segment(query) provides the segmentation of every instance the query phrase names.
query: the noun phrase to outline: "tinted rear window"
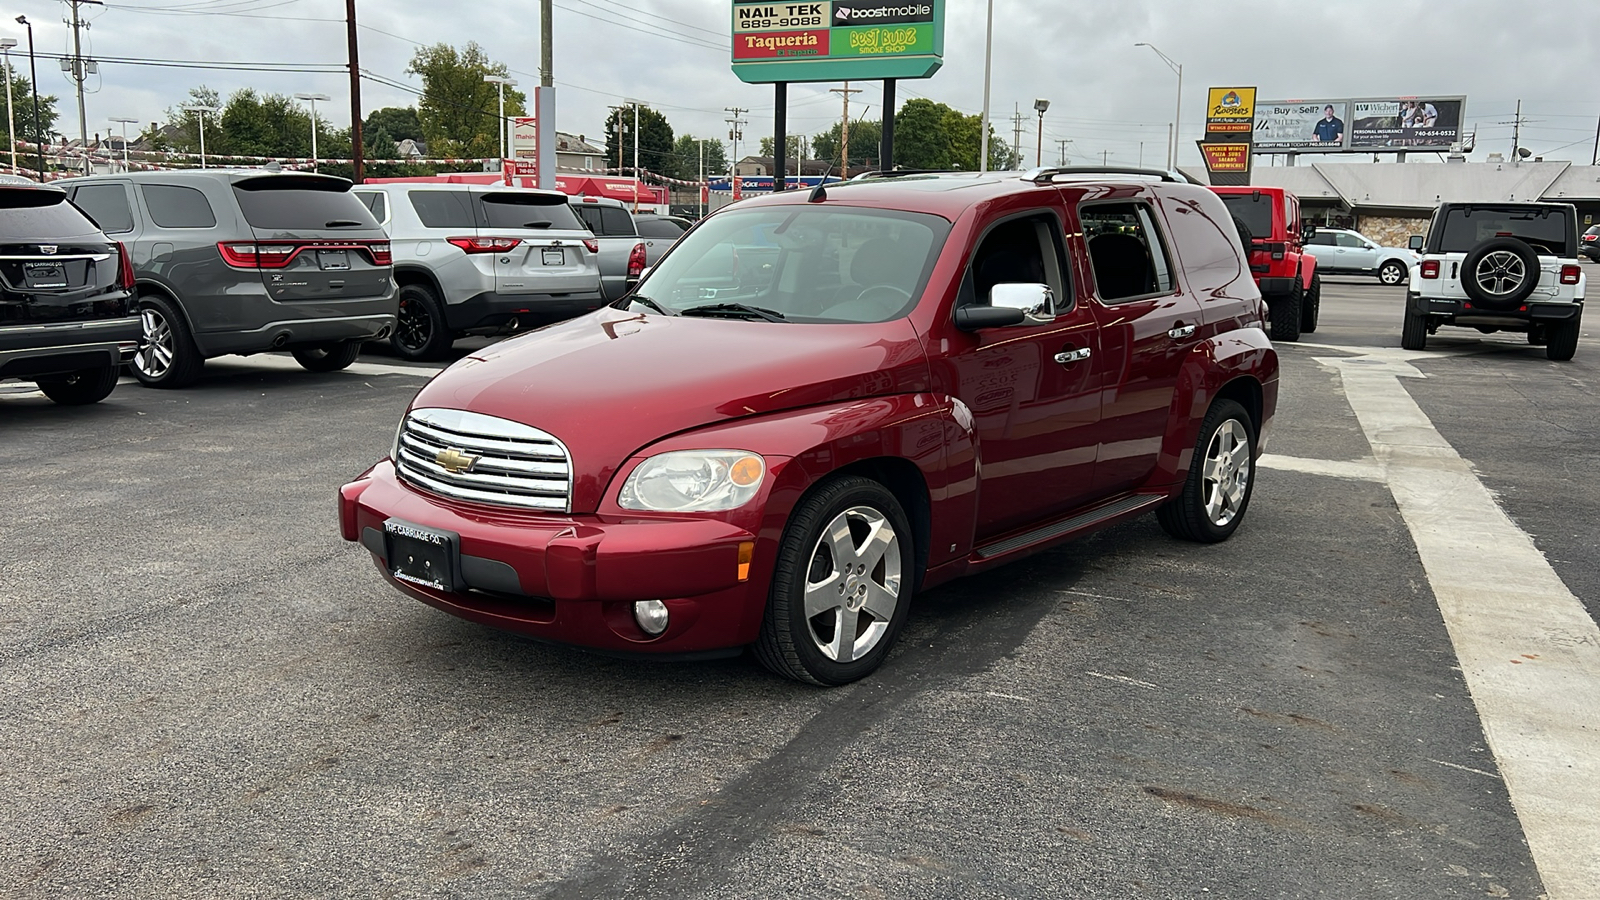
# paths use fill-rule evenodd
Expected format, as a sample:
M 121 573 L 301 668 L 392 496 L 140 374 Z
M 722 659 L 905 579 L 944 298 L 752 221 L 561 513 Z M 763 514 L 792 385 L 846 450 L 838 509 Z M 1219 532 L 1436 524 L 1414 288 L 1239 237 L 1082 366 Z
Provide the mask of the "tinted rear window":
M 1273 235 L 1273 199 L 1266 195 L 1244 194 L 1224 194 L 1221 198 L 1231 214 L 1244 223 L 1251 233 L 1252 238 L 1267 239 Z
M 297 177 L 253 179 L 235 184 L 233 189 L 246 220 L 253 228 L 265 230 L 325 230 L 329 228 L 378 227 L 367 208 L 348 191 L 313 187 Z
M 1513 237 L 1528 243 L 1538 254 L 1569 257 L 1575 255 L 1576 226 L 1567 209 L 1557 207 L 1456 207 L 1445 210 L 1436 253 L 1469 252 L 1481 242 L 1497 237 Z
M 649 237 L 670 238 L 674 239 L 681 236 L 687 229 L 674 220 L 662 219 L 641 218 L 635 221 L 640 235 Z
M 44 190 L 31 188 L 9 189 L 0 188 L 0 240 L 16 240 L 25 241 L 94 235 L 101 232 L 96 224 L 66 200 L 65 193 L 55 190 Z
M 422 224 L 427 227 L 438 228 L 475 228 L 477 223 L 471 206 L 470 196 L 467 191 L 409 191 L 408 197 Z
M 357 192 L 356 196 L 365 204 L 376 220 L 381 222 L 387 218 L 387 199 L 385 194 L 374 192 Z
M 201 191 L 191 187 L 149 184 L 140 186 L 152 222 L 158 226 L 170 228 L 212 228 L 217 224 L 215 215 L 206 197 Z
M 135 227 L 126 189 L 123 184 L 112 183 L 108 184 L 89 184 L 78 187 L 73 196 L 74 203 L 95 221 L 108 234 L 129 232 Z
M 585 226 L 579 220 L 564 197 L 549 197 L 542 195 L 505 192 L 479 195 L 488 226 L 494 228 L 525 228 L 571 230 L 582 230 Z

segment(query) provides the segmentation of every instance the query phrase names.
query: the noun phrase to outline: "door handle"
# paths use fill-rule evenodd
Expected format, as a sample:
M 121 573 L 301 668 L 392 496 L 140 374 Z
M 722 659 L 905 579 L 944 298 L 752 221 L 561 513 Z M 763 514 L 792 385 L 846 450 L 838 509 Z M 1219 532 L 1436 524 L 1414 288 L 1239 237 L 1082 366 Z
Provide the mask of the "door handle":
M 1171 329 L 1167 332 L 1170 338 L 1175 339 L 1181 339 L 1189 337 L 1195 333 L 1196 327 L 1192 325 L 1180 325 Z
M 1054 360 L 1058 363 L 1064 365 L 1068 365 L 1072 363 L 1089 359 L 1091 355 L 1091 348 L 1078 348 L 1061 351 L 1054 356 Z

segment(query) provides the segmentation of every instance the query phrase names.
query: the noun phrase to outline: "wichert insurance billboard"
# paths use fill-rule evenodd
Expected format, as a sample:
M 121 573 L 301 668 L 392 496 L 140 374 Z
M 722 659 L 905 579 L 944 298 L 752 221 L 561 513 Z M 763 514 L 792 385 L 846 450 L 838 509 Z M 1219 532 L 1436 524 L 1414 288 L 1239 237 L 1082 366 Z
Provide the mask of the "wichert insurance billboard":
M 733 2 L 732 7 L 732 68 L 736 76 L 747 83 L 812 82 L 929 77 L 942 65 L 944 0 L 821 0 L 797 3 Z

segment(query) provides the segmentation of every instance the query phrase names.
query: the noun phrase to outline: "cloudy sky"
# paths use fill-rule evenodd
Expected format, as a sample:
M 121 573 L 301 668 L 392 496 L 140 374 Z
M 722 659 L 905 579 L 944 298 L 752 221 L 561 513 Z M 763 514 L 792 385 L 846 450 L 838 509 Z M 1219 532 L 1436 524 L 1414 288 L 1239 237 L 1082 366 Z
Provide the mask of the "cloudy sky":
M 1262 99 L 1467 94 L 1467 127 L 1477 126 L 1479 152 L 1511 150 L 1515 103 L 1522 100 L 1522 146 L 1548 158 L 1590 161 L 1600 112 L 1594 65 L 1600 58 L 1600 19 L 1593 0 L 1559 0 L 1518 4 L 1495 0 L 1343 0 L 1311 4 L 1282 0 L 995 0 L 992 113 L 997 132 L 1010 141 L 1014 106 L 1026 113 L 1022 143 L 1031 157 L 1037 134 L 1032 100 L 1050 98 L 1043 134 L 1046 161 L 1056 159 L 1063 139 L 1074 161 L 1162 162 L 1176 99 L 1176 76 L 1153 52 L 1134 43 L 1150 42 L 1183 65 L 1182 162 L 1195 165 L 1206 86 L 1255 85 Z M 291 64 L 325 71 L 261 72 L 104 62 L 88 84 L 88 131 L 110 130 L 109 116 L 157 121 L 195 85 L 206 84 L 226 95 L 244 86 L 278 93 L 321 92 L 336 98 L 318 109 L 341 127 L 349 123 L 347 77 L 325 70 L 347 59 L 341 0 L 106 0 L 104 7 L 84 7 L 92 23 L 86 46 L 96 57 L 187 62 Z M 665 112 L 676 133 L 726 137 L 725 106 L 749 108 L 746 141 L 772 131 L 772 88 L 742 84 L 730 73 L 728 0 L 553 0 L 559 129 L 596 136 L 611 104 L 635 97 Z M 467 3 L 418 0 L 358 0 L 361 67 L 390 81 L 420 86 L 404 69 L 422 43 L 476 41 L 526 85 L 538 83 L 538 0 Z M 982 109 L 985 0 L 947 0 L 945 67 L 928 80 L 900 82 L 900 98 L 927 97 L 972 113 Z M 790 132 L 819 132 L 838 120 L 841 104 L 830 84 L 790 86 Z M 61 53 L 72 45 L 63 1 L 23 0 L 13 7 L 33 20 L 38 52 Z M 62 96 L 60 131 L 77 135 L 70 82 L 55 60 L 40 60 L 40 86 Z M 367 80 L 363 86 L 364 109 L 415 103 L 415 94 Z M 851 114 L 880 115 L 881 87 L 869 82 L 853 99 Z M 7 17 L 0 34 L 18 38 L 26 66 L 26 32 Z

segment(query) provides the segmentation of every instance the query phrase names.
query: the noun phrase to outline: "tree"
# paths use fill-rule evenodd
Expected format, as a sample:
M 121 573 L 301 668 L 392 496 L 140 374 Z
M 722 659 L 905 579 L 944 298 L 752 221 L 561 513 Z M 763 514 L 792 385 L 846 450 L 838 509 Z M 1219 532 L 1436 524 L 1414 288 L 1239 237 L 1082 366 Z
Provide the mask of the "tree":
M 786 159 L 792 162 L 798 160 L 801 155 L 801 148 L 802 136 L 794 134 L 786 135 Z M 771 135 L 761 139 L 759 156 L 774 157 L 775 142 Z
M 364 121 L 363 126 L 364 135 L 382 130 L 387 132 L 393 142 L 408 140 L 422 142 L 424 138 L 424 130 L 416 108 L 412 107 L 388 107 L 372 111 Z
M 701 171 L 701 159 L 700 140 L 691 135 L 684 135 L 677 138 L 673 145 L 671 161 L 672 165 L 664 174 L 676 178 L 698 182 Z M 718 139 L 704 139 L 704 170 L 708 178 L 727 174 L 729 170 L 724 143 Z
M 673 158 L 674 139 L 672 128 L 663 114 L 643 104 L 637 107 L 638 137 L 639 165 L 651 171 L 665 174 L 664 169 L 675 164 Z M 605 123 L 607 166 L 614 165 L 619 157 L 619 141 L 623 168 L 634 167 L 634 139 L 635 107 L 631 106 L 613 108 Z
M 868 164 L 876 165 L 879 158 L 879 146 L 881 139 L 881 122 L 876 120 L 860 120 L 850 122 L 849 134 L 850 166 L 860 166 Z M 841 141 L 841 123 L 836 123 L 828 130 L 812 137 L 812 158 L 832 163 L 835 168 L 835 174 L 843 174 L 844 162 L 840 159 Z
M 152 136 L 152 142 L 160 149 L 168 149 L 185 153 L 197 153 L 199 149 L 201 114 L 185 107 L 199 106 L 220 109 L 222 105 L 219 93 L 203 84 L 190 89 L 188 98 L 184 103 L 166 110 L 166 119 L 170 129 Z M 206 113 L 204 118 L 207 154 L 228 153 L 216 113 Z
M 56 95 L 40 95 L 39 100 L 39 119 L 42 130 L 35 127 L 32 100 L 32 83 L 27 76 L 19 74 L 13 66 L 10 73 L 13 110 L 17 139 L 24 142 L 38 143 L 41 133 L 46 136 L 50 135 L 58 118 L 56 107 L 57 99 Z M 19 147 L 19 165 L 24 154 Z
M 208 122 L 208 151 L 250 156 L 303 158 L 311 155 L 311 118 L 309 112 L 288 96 L 275 94 L 257 95 L 253 89 L 245 88 L 234 93 L 218 117 L 223 137 L 217 150 L 212 148 Z M 317 149 L 319 158 L 329 156 L 331 136 L 319 115 Z
M 964 114 L 944 104 L 917 97 L 905 103 L 895 115 L 894 165 L 901 168 L 947 170 L 977 170 L 982 136 L 981 116 Z M 990 126 L 989 169 L 1009 168 L 1010 150 Z
M 421 76 L 424 87 L 416 110 L 424 137 L 434 157 L 481 158 L 499 156 L 501 143 L 497 84 L 484 81 L 485 76 L 509 77 L 506 64 L 492 62 L 479 44 L 470 41 L 462 51 L 443 43 L 419 49 L 408 66 L 407 72 Z M 521 92 L 506 86 L 504 95 L 506 117 L 524 115 L 526 96 Z

